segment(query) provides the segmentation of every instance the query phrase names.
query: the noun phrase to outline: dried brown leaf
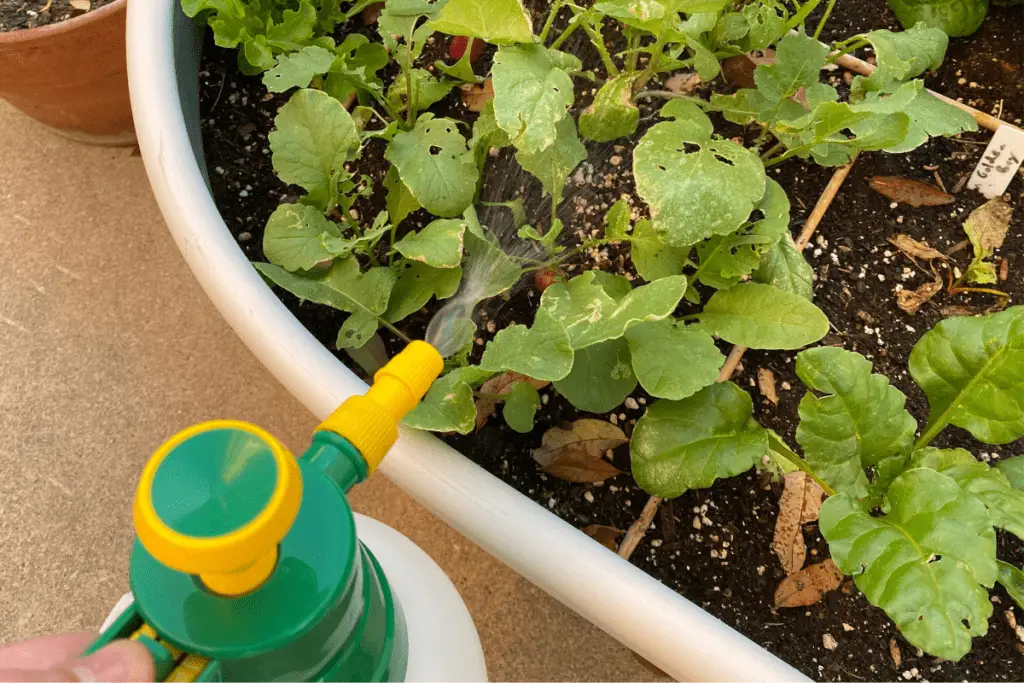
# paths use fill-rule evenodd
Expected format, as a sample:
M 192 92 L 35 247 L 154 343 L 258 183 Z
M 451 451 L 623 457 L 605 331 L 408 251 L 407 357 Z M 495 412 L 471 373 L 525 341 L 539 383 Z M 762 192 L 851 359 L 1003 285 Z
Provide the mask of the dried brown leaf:
M 1009 260 L 1005 257 L 1001 259 L 999 270 L 999 276 L 1000 280 L 1004 282 L 1007 281 L 1009 273 Z
M 772 371 L 764 368 L 759 368 L 757 379 L 759 391 L 764 397 L 773 404 L 777 405 L 779 400 L 776 388 L 776 382 L 775 377 Z
M 933 282 L 923 284 L 915 290 L 911 290 L 903 289 L 897 293 L 897 304 L 904 311 L 911 314 L 916 313 L 921 307 L 925 303 L 930 300 L 943 289 L 943 284 L 940 277 L 936 276 Z
M 700 86 L 703 81 L 696 72 L 685 71 L 681 71 L 670 77 L 665 83 L 665 88 L 672 92 L 683 94 L 691 94 Z
M 626 532 L 615 527 L 593 524 L 580 529 L 586 534 L 614 552 L 618 551 L 618 544 L 617 539 Z
M 601 457 L 595 457 L 579 449 L 572 449 L 563 452 L 553 460 L 550 464 L 543 468 L 544 472 L 559 479 L 574 483 L 600 483 L 623 472 Z
M 503 395 L 509 393 L 514 385 L 520 382 L 525 381 L 538 390 L 543 389 L 551 383 L 545 380 L 537 380 L 513 371 L 507 371 L 484 382 L 478 390 L 480 394 L 491 395 Z M 476 430 L 478 431 L 485 425 L 489 418 L 496 414 L 496 406 L 502 400 L 495 398 L 477 398 L 476 403 L 477 412 L 476 421 Z
M 775 607 L 797 607 L 808 606 L 816 603 L 821 599 L 822 595 L 839 587 L 845 577 L 831 559 L 826 559 L 824 562 L 812 565 L 788 577 L 781 582 L 775 593 Z
M 974 307 L 963 305 L 950 305 L 941 308 L 940 313 L 945 317 L 953 317 L 972 316 L 979 315 L 985 311 Z
M 601 459 L 605 451 L 627 443 L 629 440 L 620 428 L 602 420 L 584 418 L 576 421 L 569 428 L 553 427 L 543 434 L 541 447 L 532 452 L 534 459 L 542 467 L 546 468 L 562 455 L 572 452 L 580 452 L 592 458 Z
M 904 234 L 897 234 L 888 238 L 888 241 L 895 246 L 903 253 L 909 257 L 914 258 L 919 258 L 927 260 L 938 259 L 946 260 L 946 256 L 937 250 Z
M 1011 206 L 1000 197 L 996 197 L 971 212 L 964 224 L 964 228 L 973 243 L 983 249 L 987 256 L 1002 246 L 1006 236 L 1013 211 Z
M 466 108 L 470 111 L 479 113 L 483 111 L 489 101 L 493 100 L 495 95 L 492 82 L 489 77 L 482 84 L 468 83 L 460 86 L 462 93 L 462 101 Z
M 896 668 L 900 668 L 902 661 L 901 652 L 898 644 L 895 639 L 890 639 L 889 644 L 889 650 L 890 656 Z
M 779 502 L 779 512 L 773 538 L 773 547 L 786 574 L 791 575 L 800 571 L 806 558 L 806 547 L 802 529 L 803 525 L 817 520 L 824 493 L 820 486 L 801 471 L 787 473 L 784 477 L 784 490 Z
M 894 176 L 875 176 L 869 179 L 869 184 L 872 189 L 893 201 L 915 207 L 944 205 L 954 202 L 953 196 L 930 184 L 910 178 Z
M 89 11 L 91 8 L 91 0 L 68 0 L 70 5 L 75 9 L 81 11 Z

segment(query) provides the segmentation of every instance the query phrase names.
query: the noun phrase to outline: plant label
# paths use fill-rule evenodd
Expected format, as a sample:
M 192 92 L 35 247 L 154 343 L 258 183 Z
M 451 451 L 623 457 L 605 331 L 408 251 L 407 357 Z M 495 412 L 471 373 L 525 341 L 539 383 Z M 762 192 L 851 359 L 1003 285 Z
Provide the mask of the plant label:
M 1006 190 L 1024 160 L 1024 131 L 1009 125 L 1000 125 L 986 149 L 969 182 L 968 188 L 977 190 L 989 199 L 1002 195 Z

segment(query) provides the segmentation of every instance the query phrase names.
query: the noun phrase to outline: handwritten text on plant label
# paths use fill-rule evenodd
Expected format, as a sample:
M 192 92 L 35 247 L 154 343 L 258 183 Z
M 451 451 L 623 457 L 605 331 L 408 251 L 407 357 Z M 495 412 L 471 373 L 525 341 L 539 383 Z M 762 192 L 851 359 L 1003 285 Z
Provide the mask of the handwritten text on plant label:
M 1024 131 L 1008 125 L 1000 125 L 986 149 L 969 182 L 968 188 L 977 190 L 990 199 L 1003 194 L 1024 160 Z

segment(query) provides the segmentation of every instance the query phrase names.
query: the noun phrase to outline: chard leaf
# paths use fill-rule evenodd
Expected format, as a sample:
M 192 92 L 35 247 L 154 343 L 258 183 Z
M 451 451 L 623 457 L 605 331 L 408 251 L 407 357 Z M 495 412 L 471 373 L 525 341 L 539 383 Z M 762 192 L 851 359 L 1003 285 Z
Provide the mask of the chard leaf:
M 324 247 L 323 236 L 341 237 L 338 225 L 324 217 L 323 211 L 316 207 L 303 204 L 281 204 L 268 219 L 264 234 L 263 243 L 264 254 L 269 261 L 290 271 L 308 270 L 319 264 L 331 261 L 336 255 Z
M 877 465 L 885 458 L 899 454 L 911 444 L 918 424 L 905 408 L 906 397 L 882 375 L 872 373 L 872 363 L 859 354 L 833 347 L 820 347 L 801 352 L 797 357 L 796 373 L 811 390 L 803 398 L 799 407 L 800 422 L 796 432 L 796 439 L 803 449 L 805 458 L 815 473 L 831 485 L 839 493 L 848 493 L 854 498 L 864 497 L 868 491 L 868 483 L 864 470 Z M 814 391 L 820 392 L 826 396 L 815 396 Z
M 563 379 L 555 382 L 554 387 L 578 409 L 595 413 L 605 413 L 619 406 L 636 387 L 637 381 L 630 364 L 630 349 L 625 340 L 620 338 L 606 341 L 576 351 L 571 373 Z
M 828 318 L 814 305 L 799 295 L 784 291 L 770 285 L 748 282 L 714 294 L 700 315 L 701 326 L 714 335 L 731 343 L 757 349 L 793 349 L 805 346 L 821 339 L 829 330 Z
M 533 27 L 530 13 L 525 10 L 520 0 L 449 0 L 437 19 L 430 23 L 432 30 L 451 35 L 479 38 L 491 43 L 500 44 L 527 43 L 533 41 Z
M 930 409 L 929 423 L 918 442 L 919 446 L 927 445 L 946 425 L 951 424 L 967 430 L 980 441 L 991 444 L 1009 443 L 1024 436 L 1024 307 L 1014 307 L 1005 311 L 981 317 L 958 317 L 944 320 L 923 336 L 914 347 L 909 360 L 910 373 L 928 398 Z
M 476 408 L 473 398 L 473 389 L 494 374 L 472 366 L 468 366 L 454 370 L 434 382 L 423 401 L 412 410 L 403 421 L 405 425 L 418 429 L 439 432 L 457 432 L 461 434 L 467 434 L 474 430 L 476 415 Z
M 819 516 L 820 530 L 828 542 L 833 561 L 843 572 L 854 576 L 857 585 L 871 603 L 884 609 L 911 643 L 933 655 L 957 661 L 971 649 L 971 637 L 985 634 L 993 608 L 984 587 L 991 587 L 996 577 L 995 534 L 986 507 L 945 475 L 926 469 L 911 469 L 896 478 L 888 492 L 889 514 L 877 518 L 862 510 L 845 494 L 830 497 L 823 503 Z
M 998 572 L 997 580 L 1004 588 L 1017 605 L 1024 609 L 1024 572 L 1010 564 L 1002 561 L 997 560 Z
M 395 281 L 394 273 L 388 268 L 372 268 L 365 273 L 359 273 L 359 265 L 355 258 L 350 257 L 336 262 L 323 275 L 306 275 L 294 274 L 276 265 L 264 263 L 253 263 L 254 267 L 269 281 L 301 299 L 351 313 L 363 313 L 377 318 L 382 317 L 387 307 Z
M 640 323 L 664 319 L 672 314 L 685 293 L 687 282 L 684 276 L 671 276 L 634 289 L 620 300 L 614 300 L 596 280 L 594 271 L 587 271 L 564 284 L 557 283 L 550 286 L 544 293 L 540 309 L 548 311 L 565 326 L 574 349 L 580 349 L 611 339 L 619 338 L 632 326 Z
M 578 59 L 564 53 L 547 49 L 538 43 L 511 47 L 503 46 L 497 52 L 492 70 L 492 81 L 495 93 L 494 110 L 497 125 L 505 131 L 518 150 L 530 154 L 541 152 L 555 142 L 558 137 L 557 124 L 565 118 L 574 99 L 573 83 L 566 70 L 579 70 L 582 66 Z
M 522 168 L 540 180 L 546 192 L 552 196 L 556 205 L 560 204 L 568 177 L 580 162 L 587 158 L 587 151 L 579 139 L 573 117 L 566 117 L 557 124 L 557 139 L 549 146 L 540 152 L 530 153 L 522 151 L 517 152 L 516 158 Z
M 764 217 L 731 235 L 712 237 L 697 245 L 696 249 L 700 262 L 698 277 L 702 283 L 715 288 L 724 289 L 735 285 L 757 268 L 764 254 L 788 234 L 790 203 L 785 192 L 776 181 L 768 178 L 765 193 L 756 208 Z
M 580 116 L 580 132 L 585 138 L 598 142 L 610 142 L 623 137 L 628 137 L 636 132 L 639 121 L 639 110 L 633 101 L 633 90 L 634 76 L 630 74 L 622 74 L 604 83 L 598 92 L 593 102 Z
M 752 401 L 748 394 L 731 382 L 712 384 L 693 396 L 681 401 L 660 400 L 651 405 L 634 430 L 630 448 L 632 473 L 638 484 L 648 493 L 665 498 L 675 498 L 689 490 L 710 487 L 717 479 L 734 476 L 752 468 L 769 452 L 767 433 L 752 417 Z
M 395 244 L 394 248 L 406 258 L 436 268 L 456 268 L 461 264 L 466 226 L 465 221 L 458 219 L 437 219 L 418 232 L 408 234 Z
M 444 299 L 453 296 L 458 289 L 462 276 L 462 268 L 434 268 L 426 264 L 414 261 L 404 261 L 399 268 L 396 283 L 384 318 L 389 322 L 396 323 L 424 307 L 433 298 Z
M 456 122 L 446 118 L 436 119 L 424 114 L 417 122 L 414 130 L 397 133 L 386 152 L 386 159 L 394 164 L 402 181 L 421 205 L 430 212 L 440 217 L 449 218 L 460 216 L 473 201 L 479 177 L 479 171 L 462 135 L 458 132 Z
M 488 343 L 480 362 L 480 368 L 496 373 L 511 370 L 539 380 L 556 381 L 568 376 L 573 366 L 574 353 L 565 328 L 557 318 L 542 308 L 537 313 L 533 326 L 529 328 L 520 324 L 513 325 L 502 330 Z
M 928 447 L 915 452 L 910 463 L 910 467 L 926 468 L 940 472 L 956 481 L 961 489 L 975 496 L 987 507 L 994 525 L 1024 539 L 1024 492 L 1013 488 L 1004 473 L 979 461 L 965 449 L 938 449 Z
M 1007 479 L 1014 488 L 1020 490 L 1024 490 L 1024 456 L 1017 456 L 998 462 L 997 468 Z
M 339 173 L 344 173 L 344 162 L 354 159 L 359 150 L 360 140 L 352 117 L 339 101 L 321 91 L 308 89 L 297 91 L 279 111 L 275 120 L 276 130 L 268 135 L 273 155 L 273 166 L 283 182 L 300 186 L 307 190 L 311 200 L 323 208 L 337 191 L 336 182 Z
M 278 57 L 276 66 L 264 73 L 263 80 L 264 84 L 270 92 L 281 93 L 293 88 L 308 88 L 314 76 L 325 74 L 329 71 L 335 59 L 334 53 L 320 46 L 307 46 L 298 52 L 283 54 Z
M 532 431 L 534 426 L 534 419 L 537 411 L 541 405 L 541 400 L 537 390 L 528 382 L 517 382 L 512 387 L 510 391 L 504 394 L 503 417 L 510 428 L 519 433 L 528 433 Z
M 713 235 L 725 235 L 736 231 L 748 218 L 755 205 L 764 196 L 766 180 L 763 165 L 757 154 L 730 140 L 711 140 L 711 121 L 694 104 L 675 99 L 662 109 L 662 115 L 675 119 L 656 124 L 644 136 L 634 152 L 634 172 L 638 193 L 650 206 L 653 227 L 670 246 L 686 247 Z
M 632 234 L 629 238 L 632 259 L 638 274 L 645 280 L 652 282 L 662 278 L 680 275 L 688 262 L 690 248 L 673 247 L 666 245 L 655 231 L 649 220 L 641 220 L 636 225 Z
M 761 259 L 760 265 L 752 274 L 752 279 L 757 282 L 771 285 L 785 291 L 801 296 L 809 301 L 813 301 L 814 271 L 794 244 L 791 238 L 787 236 L 774 245 Z
M 633 326 L 626 333 L 634 371 L 644 389 L 653 396 L 673 400 L 683 400 L 716 381 L 725 359 L 708 333 L 694 327 L 687 328 L 681 323 L 665 320 Z
M 472 295 L 479 301 L 504 293 L 513 287 L 523 275 L 523 269 L 499 247 L 487 240 L 479 237 L 470 231 L 465 235 L 465 248 L 466 256 L 464 266 L 468 274 L 467 281 L 473 283 Z

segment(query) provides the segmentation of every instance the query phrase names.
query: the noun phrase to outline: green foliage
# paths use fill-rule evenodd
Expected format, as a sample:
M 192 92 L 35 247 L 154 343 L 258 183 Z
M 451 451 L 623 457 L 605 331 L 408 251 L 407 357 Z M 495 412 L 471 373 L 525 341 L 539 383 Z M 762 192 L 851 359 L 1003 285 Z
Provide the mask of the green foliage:
M 868 482 L 864 469 L 876 466 L 885 458 L 902 453 L 912 442 L 917 426 L 916 420 L 904 409 L 906 397 L 883 376 L 871 373 L 872 364 L 861 355 L 833 347 L 820 347 L 802 352 L 797 356 L 796 373 L 811 390 L 826 394 L 822 397 L 808 391 L 799 405 L 800 422 L 795 436 L 811 469 L 840 493 L 847 493 L 854 499 L 867 496 Z
M 472 203 L 479 178 L 479 171 L 462 135 L 458 131 L 456 122 L 446 118 L 437 119 L 425 114 L 417 122 L 413 130 L 398 133 L 387 150 L 386 157 L 396 168 L 400 178 L 419 204 L 435 215 L 448 218 L 461 215 Z
M 309 270 L 318 265 L 332 261 L 336 255 L 324 246 L 324 237 L 340 237 L 341 231 L 335 223 L 325 218 L 322 210 L 313 206 L 298 204 L 282 204 L 274 212 L 268 220 L 264 233 L 263 246 L 264 253 L 269 261 L 290 271 Z
M 387 100 L 392 110 L 396 113 L 406 111 L 409 99 L 408 90 L 408 84 L 412 83 L 414 95 L 414 111 L 422 111 L 443 99 L 455 88 L 456 82 L 446 79 L 440 80 L 424 69 L 415 68 L 410 71 L 411 79 L 397 78 L 387 92 Z
M 972 636 L 984 635 L 993 608 L 983 587 L 991 587 L 996 579 L 995 536 L 986 506 L 960 488 L 953 479 L 928 469 L 911 469 L 899 476 L 889 489 L 887 514 L 877 518 L 860 509 L 845 493 L 827 499 L 820 510 L 819 527 L 828 541 L 833 560 L 841 570 L 854 577 L 858 587 L 872 603 L 884 609 L 911 643 L 934 655 L 957 661 L 970 650 Z
M 541 181 L 545 191 L 551 195 L 555 204 L 560 204 L 565 186 L 569 176 L 579 163 L 586 159 L 587 155 L 586 149 L 580 141 L 572 117 L 565 117 L 556 126 L 556 140 L 542 151 L 532 153 L 523 151 L 517 152 L 516 159 L 523 168 Z
M 408 234 L 395 244 L 395 249 L 406 258 L 437 268 L 458 268 L 461 262 L 466 228 L 465 221 L 457 219 L 440 219 L 434 221 L 418 232 Z
M 465 269 L 469 273 L 474 284 L 473 294 L 480 300 L 500 295 L 513 287 L 522 276 L 523 271 L 519 264 L 500 248 L 487 239 L 479 237 L 470 231 L 465 236 Z
M 678 401 L 686 398 L 716 381 L 725 359 L 708 333 L 695 327 L 686 327 L 682 323 L 669 320 L 642 324 L 630 328 L 626 333 L 634 371 L 641 385 L 652 396 Z
M 411 427 L 428 431 L 470 433 L 475 426 L 476 408 L 473 398 L 473 390 L 494 374 L 475 367 L 470 366 L 456 369 L 434 382 L 423 401 L 404 418 L 404 424 Z
M 681 274 L 688 263 L 689 247 L 681 248 L 666 245 L 659 234 L 655 232 L 649 219 L 638 222 L 629 238 L 632 258 L 636 270 L 642 278 L 650 282 L 663 278 Z
M 527 382 L 516 382 L 504 397 L 503 416 L 507 424 L 515 431 L 522 433 L 528 433 L 533 430 L 535 414 L 541 405 L 541 399 L 536 389 Z
M 752 274 L 752 279 L 756 282 L 771 285 L 779 289 L 804 297 L 809 301 L 813 301 L 814 271 L 790 238 L 786 237 L 775 244 L 762 256 L 759 266 Z
M 966 429 L 976 438 L 986 443 L 1001 444 L 1012 442 L 1024 436 L 1024 307 L 1014 307 L 1002 312 L 978 318 L 966 317 L 945 319 L 922 337 L 910 355 L 909 366 L 911 374 L 928 398 L 930 409 L 929 423 L 919 441 L 919 446 L 927 445 L 948 423 Z
M 768 453 L 767 433 L 752 417 L 752 402 L 750 396 L 733 383 L 715 383 L 683 401 L 660 400 L 654 403 L 636 425 L 630 447 L 632 473 L 638 484 L 647 492 L 665 498 L 674 498 L 691 489 L 710 487 L 717 479 L 736 475 L 752 468 Z
M 619 406 L 636 387 L 637 379 L 631 366 L 630 355 L 631 350 L 625 339 L 619 338 L 605 341 L 576 351 L 571 372 L 565 378 L 554 383 L 554 387 L 578 409 L 596 413 L 605 413 Z
M 392 323 L 400 321 L 424 307 L 432 298 L 443 299 L 453 296 L 458 289 L 463 273 L 463 268 L 437 268 L 415 261 L 402 261 L 397 268 L 397 280 L 385 316 L 386 320 Z
M 493 108 L 498 126 L 507 133 L 513 145 L 522 152 L 529 154 L 540 153 L 558 140 L 558 125 L 567 115 L 574 98 L 573 84 L 568 72 L 578 70 L 583 67 L 576 57 L 535 44 L 500 47 L 494 59 L 492 76 L 495 93 Z
M 1005 562 L 997 560 L 998 573 L 997 580 L 1004 588 L 1017 605 L 1024 609 L 1024 572 Z
M 277 60 L 276 66 L 266 72 L 263 77 L 263 81 L 270 92 L 284 92 L 293 88 L 305 88 L 309 86 L 314 77 L 328 72 L 335 60 L 334 52 L 319 46 L 313 45 L 304 48 L 298 52 L 281 55 Z
M 631 135 L 636 132 L 639 121 L 639 110 L 633 101 L 633 86 L 634 78 L 629 74 L 622 74 L 605 83 L 598 92 L 593 102 L 580 116 L 580 132 L 585 138 L 599 142 L 608 142 Z
M 1017 456 L 1015 457 L 1000 461 L 997 465 L 998 470 L 1003 474 L 1014 488 L 1020 490 L 1024 490 L 1024 456 Z
M 989 4 L 988 0 L 967 0 L 956 2 L 949 0 L 887 0 L 900 23 L 905 27 L 921 28 L 927 26 L 938 32 L 954 37 L 968 36 L 976 32 L 985 18 Z
M 530 14 L 523 6 L 520 0 L 450 0 L 437 18 L 431 24 L 431 29 L 452 35 L 479 38 L 491 43 L 500 44 L 527 43 L 533 41 L 533 28 Z
M 653 228 L 670 246 L 685 247 L 708 237 L 733 233 L 747 220 L 756 204 L 764 196 L 766 182 L 764 169 L 758 156 L 735 142 L 712 138 L 712 123 L 700 109 L 685 100 L 673 100 L 662 109 L 661 115 L 672 120 L 656 124 L 643 137 L 634 152 L 634 173 L 638 194 L 649 204 Z
M 818 308 L 801 296 L 764 284 L 749 282 L 716 293 L 709 301 L 699 317 L 702 327 L 714 335 L 731 343 L 757 349 L 796 349 L 820 340 L 829 331 L 828 319 Z
M 569 375 L 573 365 L 574 353 L 566 329 L 557 317 L 543 308 L 537 314 L 532 328 L 517 324 L 501 330 L 487 346 L 480 362 L 480 368 L 496 373 L 511 370 L 539 380 L 559 380 Z
M 360 141 L 352 116 L 336 99 L 319 90 L 305 89 L 296 92 L 286 104 L 282 106 L 275 120 L 276 129 L 268 135 L 275 170 L 284 182 L 303 187 L 308 193 L 308 200 L 321 208 L 330 208 L 337 202 L 338 184 L 343 177 L 348 177 L 343 164 L 355 158 L 359 151 Z

